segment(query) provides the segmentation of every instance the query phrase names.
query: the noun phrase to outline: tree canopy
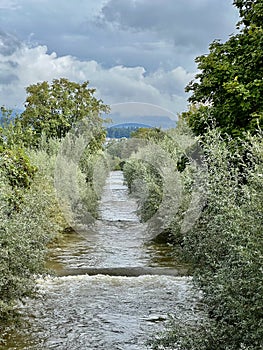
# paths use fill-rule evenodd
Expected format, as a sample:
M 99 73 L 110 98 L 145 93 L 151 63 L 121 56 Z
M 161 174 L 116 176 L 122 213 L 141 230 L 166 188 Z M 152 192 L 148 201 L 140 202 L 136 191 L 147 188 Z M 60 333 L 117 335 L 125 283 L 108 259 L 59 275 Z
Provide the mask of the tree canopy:
M 224 43 L 217 40 L 213 41 L 210 46 L 210 51 L 207 55 L 203 55 L 196 58 L 199 72 L 196 76 L 196 79 L 190 82 L 186 88 L 186 92 L 192 92 L 189 100 L 195 107 L 183 114 L 196 134 L 203 134 L 208 126 L 213 124 L 218 127 L 223 131 L 234 136 L 240 136 L 244 130 L 249 130 L 253 133 L 259 126 L 263 127 L 263 99 L 261 98 L 263 91 L 263 66 L 262 62 L 263 42 L 263 5 L 261 0 L 248 1 L 242 0 L 235 0 L 234 5 L 239 9 L 241 20 L 237 25 L 237 28 L 241 28 L 238 34 L 233 35 Z M 199 106 L 202 106 L 202 116 L 200 116 Z
M 136 138 L 148 140 L 154 140 L 156 141 L 164 139 L 164 137 L 166 137 L 167 136 L 164 131 L 163 132 L 160 128 L 154 127 L 156 128 L 151 128 L 141 127 L 143 128 L 139 128 L 131 133 L 131 137 Z
M 242 17 L 241 23 L 242 23 L 246 26 L 252 25 L 253 24 L 257 26 L 262 26 L 263 16 L 263 4 L 261 0 L 234 0 L 233 3 L 238 9 L 240 14 L 241 19 Z
M 32 129 L 36 141 L 42 133 L 46 134 L 47 138 L 52 137 L 60 138 L 64 137 L 71 128 L 84 118 L 88 118 L 90 126 L 97 126 L 102 124 L 101 113 L 109 110 L 108 106 L 94 96 L 96 89 L 88 87 L 89 83 L 88 81 L 81 83 L 72 82 L 64 78 L 54 79 L 50 84 L 46 81 L 31 85 L 26 90 L 28 95 L 25 104 L 25 110 L 21 115 L 18 121 L 24 130 Z

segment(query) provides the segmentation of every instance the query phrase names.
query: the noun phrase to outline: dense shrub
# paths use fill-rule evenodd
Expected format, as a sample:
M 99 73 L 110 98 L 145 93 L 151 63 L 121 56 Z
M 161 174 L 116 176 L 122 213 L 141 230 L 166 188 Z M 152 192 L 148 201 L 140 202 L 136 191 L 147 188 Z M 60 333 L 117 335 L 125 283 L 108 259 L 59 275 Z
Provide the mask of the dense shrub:
M 0 201 L 0 215 L 1 217 L 0 230 L 0 322 L 8 320 L 14 316 L 14 308 L 16 301 L 34 293 L 35 281 L 36 275 L 43 272 L 44 256 L 46 245 L 49 240 L 54 229 L 52 221 L 50 221 L 48 213 L 49 209 L 49 196 L 45 189 L 40 187 L 37 173 L 33 182 L 28 190 L 23 192 L 23 200 L 19 204 L 19 210 L 12 210 L 10 216 L 10 193 L 12 193 L 12 189 L 6 177 L 0 171 L 0 188 L 1 192 Z
M 30 162 L 29 158 L 25 153 L 23 149 L 19 148 L 15 148 L 9 149 L 3 148 L 0 152 L 0 170 L 2 178 L 4 178 L 7 186 L 5 192 L 5 199 L 8 204 L 8 208 L 6 208 L 8 215 L 11 216 L 14 211 L 16 212 L 20 210 L 20 206 L 24 199 L 23 198 L 24 192 L 29 189 L 31 184 L 33 180 L 37 169 Z
M 142 146 L 126 161 L 124 168 L 124 176 L 131 193 L 136 196 L 138 203 L 139 214 L 143 222 L 148 222 L 148 229 L 155 231 L 153 226 L 158 226 L 157 231 L 166 230 L 166 232 L 175 232 L 176 228 L 178 234 L 176 238 L 177 242 L 181 242 L 182 238 L 180 227 L 184 218 L 184 212 L 188 209 L 189 204 L 192 200 L 193 184 L 193 179 L 196 166 L 195 162 L 190 160 L 193 146 L 196 142 L 186 126 L 183 122 L 176 130 L 172 129 L 167 131 L 158 132 L 156 138 L 156 133 L 142 132 L 138 131 L 136 135 L 141 135 L 146 142 L 141 142 L 137 138 L 137 144 Z M 191 166 L 186 167 L 186 163 L 191 163 Z M 155 220 L 149 220 L 155 216 Z
M 241 139 L 221 135 L 218 129 L 212 129 L 196 143 L 185 127 L 183 132 L 179 130 L 167 132 L 170 137 L 156 140 L 134 153 L 123 169 L 130 190 L 136 194 L 139 205 L 139 211 L 143 221 L 148 221 L 157 212 L 161 212 L 166 239 L 180 247 L 176 250 L 184 260 L 191 264 L 193 271 L 193 283 L 196 289 L 202 291 L 200 319 L 190 320 L 188 324 L 181 324 L 181 320 L 174 319 L 171 326 L 163 336 L 159 337 L 153 345 L 153 349 L 209 350 L 257 350 L 261 349 L 263 336 L 262 313 L 263 294 L 262 273 L 262 263 L 263 249 L 262 236 L 263 216 L 262 212 L 263 202 L 263 143 L 262 133 L 252 136 L 248 133 L 244 134 Z M 178 200 L 167 202 L 175 206 L 172 218 L 168 213 L 168 206 L 161 210 L 167 191 Z M 187 160 L 183 164 L 182 159 Z
M 144 162 L 140 159 L 132 159 L 124 165 L 124 174 L 125 180 L 129 189 L 131 193 L 136 196 L 138 202 L 139 208 L 139 214 L 142 222 L 145 222 L 151 218 L 155 213 L 158 209 L 162 199 L 162 179 L 160 175 L 156 169 L 150 163 Z
M 199 219 L 190 231 L 183 235 L 183 251 L 187 260 L 192 262 L 195 268 L 194 277 L 195 286 L 202 290 L 205 315 L 203 320 L 182 328 L 180 324 L 174 324 L 173 329 L 155 344 L 155 349 L 170 348 L 176 348 L 186 350 L 221 350 L 261 349 L 263 336 L 262 313 L 263 294 L 262 275 L 262 258 L 263 254 L 262 231 L 263 218 L 262 214 L 263 198 L 263 148 L 262 135 L 255 136 L 245 135 L 241 150 L 237 147 L 234 153 L 230 140 L 224 140 L 216 130 L 212 130 L 207 134 L 203 147 L 205 158 L 205 171 L 202 171 L 202 188 L 203 194 L 206 198 L 206 204 Z M 237 162 L 244 162 L 242 150 L 245 146 L 250 165 L 243 163 L 241 168 L 246 168 L 246 182 L 240 183 L 240 175 L 236 166 Z
M 26 297 L 35 295 L 36 289 L 35 281 L 38 275 L 45 273 L 44 265 L 48 243 L 58 238 L 60 233 L 70 225 L 59 201 L 54 184 L 54 175 L 58 151 L 61 145 L 61 141 L 56 139 L 48 139 L 42 137 L 38 150 L 5 150 L 0 159 L 2 163 L 0 170 L 0 214 L 1 218 L 0 227 L 0 331 L 4 326 L 4 324 L 15 316 L 15 306 L 18 300 L 22 300 Z M 98 160 L 99 155 L 95 154 L 87 159 L 87 163 L 83 161 L 83 171 L 78 168 L 77 177 L 81 195 L 81 200 L 86 203 L 86 208 L 95 215 L 98 201 L 98 193 L 92 186 L 87 183 L 87 175 L 83 172 L 84 170 L 88 171 L 89 165 L 93 167 Z M 69 164 L 65 164 L 65 169 L 69 169 Z M 99 173 L 100 162 L 96 167 Z M 16 208 L 12 203 L 16 202 Z
M 0 295 L 0 332 L 4 326 L 5 322 L 13 318 L 17 301 L 35 293 L 37 275 L 45 272 L 44 266 L 47 244 L 66 228 L 77 221 L 79 204 L 84 205 L 86 211 L 91 212 L 94 217 L 97 211 L 97 204 L 104 177 L 97 174 L 105 173 L 102 169 L 101 149 L 105 138 L 105 131 L 102 125 L 101 112 L 108 112 L 108 107 L 94 97 L 95 89 L 88 89 L 88 81 L 81 84 L 62 79 L 53 80 L 51 84 L 44 82 L 29 86 L 27 90 L 28 95 L 23 113 L 19 115 L 1 106 L 0 135 Z M 69 147 L 66 152 L 72 152 L 70 160 L 62 157 L 62 161 L 59 165 L 59 155 L 65 150 L 62 146 L 70 130 L 72 135 L 82 133 L 80 139 L 85 148 L 77 149 L 78 144 L 73 142 L 75 148 Z M 62 202 L 58 192 L 61 187 L 66 189 L 68 194 L 73 191 L 72 183 L 78 188 L 78 195 L 77 199 L 66 197 L 66 203 Z M 58 167 L 61 173 L 69 174 L 68 183 L 59 180 Z M 91 179 L 94 172 L 96 177 L 96 187 Z

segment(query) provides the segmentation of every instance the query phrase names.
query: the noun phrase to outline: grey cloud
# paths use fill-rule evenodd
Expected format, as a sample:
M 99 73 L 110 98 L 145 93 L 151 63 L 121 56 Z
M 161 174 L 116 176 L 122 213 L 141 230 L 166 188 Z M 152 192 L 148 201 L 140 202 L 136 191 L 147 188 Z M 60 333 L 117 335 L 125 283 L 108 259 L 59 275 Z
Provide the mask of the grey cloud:
M 12 69 L 17 68 L 19 66 L 17 62 L 10 60 L 9 60 L 5 63 Z
M 105 67 L 112 67 L 118 64 L 133 66 L 141 65 L 146 68 L 147 72 L 162 68 L 170 70 L 177 66 L 183 66 L 189 70 L 195 69 L 194 57 L 205 52 L 209 43 L 215 38 L 225 37 L 233 31 L 236 12 L 229 1 L 213 0 L 91 0 L 78 0 L 74 2 L 62 0 L 16 0 L 17 9 L 8 11 L 0 12 L 0 23 L 5 30 L 14 33 L 21 41 L 28 41 L 30 45 L 47 45 L 49 53 L 56 52 L 58 56 L 71 55 L 83 60 L 95 60 Z
M 0 4 L 14 4 L 0 11 L 0 26 L 14 35 L 10 35 L 0 31 L 0 67 L 6 75 L 2 75 L 1 98 L 5 103 L 20 104 L 23 99 L 25 86 L 41 80 L 49 80 L 55 77 L 64 76 L 77 81 L 90 80 L 97 89 L 99 96 L 107 103 L 136 100 L 151 103 L 157 103 L 170 109 L 175 108 L 178 113 L 186 106 L 186 95 L 183 88 L 196 72 L 195 57 L 205 53 L 210 42 L 214 39 L 227 37 L 235 27 L 237 20 L 234 8 L 229 1 L 215 0 L 78 0 L 74 2 L 62 0 L 9 0 L 0 0 Z M 13 78 L 15 83 L 8 84 Z M 15 81 L 17 75 L 20 82 Z
M 0 30 L 0 54 L 5 55 L 3 56 L 8 56 L 12 54 L 18 49 L 21 47 L 21 44 L 18 39 L 11 35 L 4 32 L 5 31 Z
M 176 46 L 189 47 L 194 50 L 199 49 L 204 49 L 211 40 L 218 37 L 224 40 L 233 30 L 233 18 L 238 18 L 237 12 L 234 8 L 230 8 L 229 3 L 221 0 L 175 0 L 138 0 L 128 1 L 116 0 L 109 0 L 103 8 L 101 12 L 100 21 L 104 21 L 112 24 L 121 29 L 139 32 L 144 31 L 153 33 L 157 36 L 165 40 L 172 40 Z
M 83 22 L 88 21 L 97 13 L 102 5 L 100 4 L 105 0 L 77 0 L 73 2 L 72 1 L 58 0 L 55 1 L 51 0 L 16 0 L 17 8 L 15 11 L 0 11 L 0 21 L 3 27 L 6 31 L 14 33 L 21 40 L 29 39 L 30 41 L 32 38 L 39 44 L 44 44 L 48 46 L 48 40 L 54 38 L 57 42 L 58 48 L 60 44 L 60 39 L 64 36 L 73 36 L 77 39 L 80 34 L 81 34 Z
M 6 72 L 0 70 L 0 84 L 3 85 L 7 84 L 7 85 L 15 82 L 16 81 L 20 80 L 19 79 L 15 74 L 13 74 Z

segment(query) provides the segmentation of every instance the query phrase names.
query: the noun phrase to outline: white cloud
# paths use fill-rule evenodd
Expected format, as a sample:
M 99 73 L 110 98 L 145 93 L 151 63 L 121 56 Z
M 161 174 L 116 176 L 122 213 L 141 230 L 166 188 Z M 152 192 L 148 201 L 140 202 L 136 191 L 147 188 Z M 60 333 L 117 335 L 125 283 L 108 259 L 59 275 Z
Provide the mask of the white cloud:
M 169 71 L 164 71 L 162 68 L 150 74 L 146 79 L 147 82 L 158 89 L 162 93 L 169 93 L 173 92 L 181 96 L 185 97 L 184 89 L 187 84 L 195 77 L 195 73 L 191 72 L 187 72 L 183 67 L 179 66 Z
M 23 41 L 33 41 L 34 45 L 46 45 L 50 52 L 55 51 L 60 56 L 72 55 L 82 60 L 95 60 L 105 67 L 113 67 L 117 65 L 132 66 L 142 66 L 149 72 L 153 72 L 161 67 L 171 71 L 174 67 L 181 66 L 189 70 L 195 69 L 194 58 L 199 55 L 207 52 L 209 43 L 216 38 L 225 39 L 234 30 L 238 12 L 232 5 L 231 1 L 213 0 L 102 0 L 77 0 L 73 1 L 59 0 L 0 0 L 0 5 L 8 7 L 0 12 L 0 28 L 13 34 Z
M 106 104 L 112 104 L 126 102 L 132 102 L 153 103 L 169 110 L 175 114 L 186 108 L 186 96 L 184 93 L 184 86 L 192 77 L 194 73 L 188 73 L 181 67 L 177 67 L 170 71 L 159 70 L 148 74 L 145 68 L 141 66 L 129 67 L 119 65 L 110 68 L 106 68 L 94 60 L 83 61 L 71 56 L 63 56 L 59 57 L 56 53 L 49 54 L 46 46 L 29 47 L 23 43 L 16 51 L 9 55 L 0 55 L 0 71 L 7 72 L 5 77 L 6 81 L 0 85 L 0 105 L 21 108 L 26 97 L 25 88 L 30 85 L 45 80 L 50 81 L 55 78 L 65 77 L 73 81 L 82 82 L 80 81 L 89 80 L 91 86 L 97 88 L 97 96 L 103 100 Z

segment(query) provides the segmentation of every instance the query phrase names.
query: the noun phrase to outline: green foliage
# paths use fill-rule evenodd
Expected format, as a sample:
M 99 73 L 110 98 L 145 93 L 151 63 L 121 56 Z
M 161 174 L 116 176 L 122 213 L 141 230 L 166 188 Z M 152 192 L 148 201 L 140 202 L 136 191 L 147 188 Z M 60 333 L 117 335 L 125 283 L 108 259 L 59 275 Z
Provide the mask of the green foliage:
M 36 167 L 31 165 L 28 157 L 22 149 L 5 149 L 1 154 L 1 166 L 2 170 L 7 178 L 7 180 L 12 189 L 18 188 L 22 188 L 27 189 L 29 188 L 35 173 L 37 171 Z
M 18 300 L 30 295 L 34 292 L 35 280 L 34 274 L 43 272 L 43 252 L 48 239 L 43 232 L 41 222 L 44 218 L 39 203 L 39 198 L 35 198 L 34 202 L 30 197 L 31 203 L 35 207 L 21 207 L 20 213 L 15 213 L 11 218 L 5 216 L 5 209 L 1 200 L 0 248 L 0 296 L 0 330 L 2 322 L 7 320 L 14 315 L 15 305 Z M 39 218 L 36 220 L 36 214 Z
M 2 149 L 2 152 L 0 152 L 0 176 L 5 179 L 5 184 L 9 190 L 5 192 L 5 198 L 9 204 L 7 209 L 10 216 L 13 211 L 19 211 L 21 203 L 23 202 L 25 190 L 28 190 L 34 178 L 37 169 L 31 164 L 29 159 L 23 150 L 18 148 L 19 149 Z
M 45 82 L 27 87 L 26 110 L 20 115 L 14 115 L 13 111 L 1 106 L 0 149 L 0 214 L 1 218 L 0 227 L 0 332 L 1 334 L 6 322 L 13 319 L 17 301 L 35 295 L 37 275 L 45 273 L 44 264 L 47 244 L 58 236 L 70 223 L 66 220 L 70 217 L 77 219 L 75 214 L 80 202 L 85 204 L 85 209 L 95 216 L 97 212 L 98 197 L 101 190 L 106 168 L 100 158 L 102 146 L 104 142 L 106 133 L 102 126 L 101 112 L 108 112 L 108 107 L 94 97 L 95 89 L 88 89 L 88 81 L 82 84 L 72 83 L 65 79 L 58 79 L 49 84 Z M 72 127 L 77 127 L 71 132 L 76 134 L 75 140 L 80 140 L 85 147 L 79 150 L 77 142 L 73 142 L 75 150 L 70 147 L 66 150 L 71 158 L 71 162 L 63 162 L 61 171 L 75 175 L 77 184 L 80 191 L 80 198 L 67 205 L 69 217 L 63 209 L 63 203 L 59 202 L 54 184 L 55 167 L 58 161 L 57 157 L 63 143 Z M 93 172 L 96 179 L 97 188 L 93 186 L 92 178 Z M 69 183 L 68 190 L 73 191 Z
M 1 163 L 0 172 L 0 214 L 1 218 L 0 229 L 0 323 L 1 331 L 4 326 L 5 322 L 13 318 L 17 301 L 29 296 L 34 296 L 37 275 L 44 272 L 44 260 L 47 243 L 52 239 L 53 235 L 65 226 L 65 221 L 60 212 L 53 185 L 52 164 L 55 160 L 55 155 L 50 152 L 48 154 L 42 150 L 26 154 L 24 149 L 4 149 L 0 156 Z
M 142 128 L 134 133 L 134 137 L 136 137 L 137 143 L 140 147 L 125 164 L 123 169 L 125 179 L 129 189 L 137 197 L 139 208 L 139 213 L 143 222 L 148 221 L 156 213 L 164 199 L 164 189 L 166 198 L 169 198 L 176 189 L 170 189 L 170 186 L 176 187 L 176 183 L 175 176 L 178 180 L 178 183 L 187 181 L 184 172 L 188 159 L 187 151 L 189 151 L 194 141 L 191 134 L 184 134 L 182 131 L 185 126 L 175 129 L 171 129 L 165 132 L 158 129 L 147 129 Z M 178 226 L 177 220 L 172 220 L 170 224 L 174 227 Z M 184 212 L 185 203 L 182 200 L 180 213 Z M 160 222 L 167 220 L 160 218 Z M 186 191 L 188 191 L 188 186 L 185 186 Z M 181 241 L 178 235 L 177 241 Z
M 107 128 L 107 137 L 112 138 L 118 138 L 116 139 L 123 138 L 128 138 L 131 136 L 132 132 L 138 128 L 133 126 L 119 127 L 113 127 L 115 126 Z
M 41 137 L 40 146 L 37 150 L 33 149 L 27 150 L 28 156 L 32 164 L 38 169 L 32 185 L 34 191 L 42 200 L 42 205 L 46 208 L 42 209 L 44 210 L 47 223 L 47 226 L 51 225 L 52 229 L 45 229 L 45 230 L 51 239 L 68 227 L 68 224 L 61 209 L 54 186 L 54 174 L 58 151 L 62 141 L 55 139 L 46 140 L 45 137 Z M 26 203 L 30 206 L 30 198 Z
M 216 349 L 230 348 L 228 349 L 238 349 L 244 346 L 249 348 L 253 343 L 253 349 L 260 349 L 262 337 L 262 298 L 263 294 L 262 277 L 262 255 L 263 251 L 262 236 L 262 229 L 263 181 L 262 177 L 263 165 L 263 150 L 262 135 L 253 138 L 249 136 L 244 144 L 250 153 L 251 163 L 248 171 L 249 175 L 245 185 L 240 186 L 232 158 L 237 157 L 242 160 L 238 153 L 233 155 L 226 142 L 213 132 L 207 136 L 207 143 L 203 146 L 211 152 L 205 182 L 205 186 L 207 201 L 207 207 L 193 231 L 185 239 L 185 250 L 192 261 L 199 267 L 196 280 L 204 292 L 209 317 L 216 321 L 213 331 L 215 338 L 218 342 Z M 224 334 L 224 343 L 220 345 L 221 340 Z
M 21 124 L 19 121 L 19 114 L 15 114 L 12 109 L 7 109 L 2 105 L 0 109 L 1 110 L 0 145 L 0 150 L 3 149 L 21 148 L 26 147 L 33 142 L 33 134 L 32 130 L 28 129 L 22 129 Z
M 244 0 L 234 0 L 233 2 L 235 6 L 239 9 L 240 17 L 242 18 L 241 23 L 247 26 L 253 25 L 260 26 L 262 25 L 263 17 L 263 5 L 261 0 L 248 0 L 250 1 Z
M 202 311 L 197 313 L 197 317 L 190 319 L 188 323 L 181 324 L 181 320 L 175 316 L 168 331 L 156 340 L 152 345 L 154 349 L 209 350 L 260 350 L 262 343 L 262 304 L 263 300 L 262 269 L 263 246 L 262 242 L 263 170 L 263 142 L 262 133 L 252 135 L 248 132 L 243 134 L 242 139 L 221 134 L 218 128 L 211 129 L 199 139 L 199 156 L 203 160 L 196 163 L 190 160 L 198 160 L 198 148 L 182 119 L 178 129 L 166 132 L 165 136 L 148 143 L 134 153 L 131 159 L 126 162 L 124 169 L 125 177 L 130 189 L 136 193 L 142 220 L 147 221 L 159 210 L 165 195 L 165 186 L 169 186 L 171 196 L 178 196 L 179 205 L 172 219 L 164 224 L 165 229 L 161 234 L 170 240 L 169 242 L 176 245 L 175 249 L 182 259 L 191 264 L 193 271 L 193 283 L 196 289 L 202 291 L 201 298 Z M 167 183 L 164 173 L 168 171 L 167 164 L 168 157 L 172 161 L 169 168 L 172 172 L 174 181 Z M 156 149 L 163 149 L 168 156 L 163 163 L 159 158 L 161 154 Z M 211 112 L 203 105 L 198 111 L 202 117 Z M 164 220 L 169 220 L 169 215 L 164 211 Z
M 261 350 L 263 333 L 262 316 L 263 289 L 262 280 L 262 266 L 263 246 L 262 242 L 263 168 L 263 149 L 262 134 L 252 136 L 246 133 L 246 139 L 240 142 L 247 151 L 247 159 L 249 159 L 249 167 L 244 163 L 242 152 L 238 147 L 233 154 L 231 142 L 222 138 L 219 132 L 212 129 L 203 140 L 203 148 L 205 156 L 204 169 L 201 169 L 199 185 L 206 200 L 206 204 L 199 219 L 194 226 L 183 235 L 183 250 L 185 258 L 195 266 L 194 281 L 195 287 L 202 289 L 205 314 L 202 320 L 191 322 L 183 327 L 175 321 L 171 330 L 162 338 L 157 341 L 154 348 L 159 349 L 175 347 L 184 350 L 238 350 L 243 349 L 252 350 Z M 243 162 L 243 166 L 247 168 L 247 183 L 240 183 L 238 170 L 236 166 L 237 162 Z
M 232 136 L 241 136 L 244 131 L 249 130 L 255 133 L 259 126 L 263 127 L 263 103 L 261 98 L 263 91 L 263 83 L 262 79 L 263 71 L 263 67 L 261 62 L 263 47 L 263 25 L 262 27 L 263 7 L 261 1 L 234 1 L 235 5 L 239 8 L 243 20 L 246 24 L 237 35 L 232 35 L 224 44 L 216 40 L 210 46 L 210 51 L 208 55 L 203 55 L 196 58 L 199 72 L 196 76 L 197 80 L 190 82 L 185 91 L 193 91 L 189 101 L 197 106 L 196 110 L 192 109 L 184 114 L 196 135 L 204 134 L 208 127 L 214 125 Z
M 125 157 L 125 151 L 127 143 L 130 140 L 124 139 L 112 139 L 107 141 L 105 145 L 105 155 L 107 156 L 110 169 L 115 170 L 123 170 L 124 165 L 125 163 L 125 159 L 128 157 Z
M 14 117 L 13 116 L 13 110 L 9 109 L 4 106 L 1 106 L 0 109 L 0 125 L 4 127 L 8 125 L 11 122 Z
M 153 154 L 150 150 L 157 140 L 162 140 L 169 137 L 164 132 L 159 129 L 140 128 L 133 132 L 131 136 L 140 144 L 138 152 L 132 155 L 130 159 L 124 164 L 123 171 L 125 180 L 130 191 L 137 198 L 139 210 L 138 212 L 142 222 L 147 222 L 157 211 L 162 201 L 163 191 L 162 180 L 163 182 L 162 176 L 158 169 L 158 166 L 155 166 L 155 162 L 158 157 L 157 153 Z M 139 142 L 141 138 L 143 142 Z
M 131 133 L 131 137 L 141 139 L 151 140 L 154 141 L 158 141 L 162 139 L 166 136 L 165 132 L 163 131 L 159 128 L 150 128 L 142 127 L 144 128 L 139 128 L 133 132 Z
M 27 296 L 33 296 L 35 289 L 35 280 L 38 274 L 43 272 L 44 260 L 44 254 L 47 242 L 50 240 L 51 234 L 55 228 L 48 214 L 49 210 L 47 193 L 43 189 L 38 187 L 37 182 L 38 175 L 36 174 L 30 188 L 25 192 L 23 192 L 23 202 L 19 202 L 19 211 L 13 210 L 10 216 L 10 205 L 9 196 L 12 192 L 12 188 L 7 182 L 5 177 L 2 172 L 0 175 L 0 187 L 1 191 L 0 202 L 0 213 L 1 217 L 0 230 L 0 315 L 0 330 L 6 322 L 15 315 L 15 307 L 17 300 L 21 300 Z
M 108 142 L 107 142 L 105 150 L 106 150 L 108 154 L 114 158 L 115 157 L 117 157 L 121 159 L 123 156 L 123 151 L 125 147 L 126 141 L 125 139 L 121 140 L 111 140 Z
M 21 115 L 19 121 L 23 130 L 30 130 L 34 136 L 35 143 L 37 143 L 43 132 L 48 138 L 53 137 L 61 139 L 67 134 L 69 130 L 79 122 L 86 118 L 88 118 L 91 128 L 102 124 L 102 120 L 100 116 L 101 112 L 108 112 L 109 108 L 100 101 L 94 97 L 96 89 L 88 88 L 89 81 L 80 84 L 71 82 L 64 78 L 59 79 L 54 79 L 50 84 L 46 81 L 29 86 L 26 90 L 28 95 L 25 104 L 25 110 Z
M 160 175 L 152 165 L 146 162 L 139 160 L 135 159 L 131 159 L 125 163 L 123 170 L 125 180 L 130 191 L 132 193 L 137 197 L 139 208 L 139 214 L 142 222 L 145 222 L 151 218 L 158 209 L 162 199 L 162 179 Z
M 69 224 L 59 201 L 54 186 L 54 174 L 58 151 L 61 146 L 61 140 L 47 139 L 42 135 L 38 149 L 27 150 L 27 156 L 24 150 L 6 150 L 1 154 L 0 189 L 0 213 L 1 217 L 0 232 L 0 332 L 4 326 L 5 322 L 12 318 L 15 314 L 16 302 L 28 296 L 34 296 L 36 291 L 36 279 L 39 274 L 45 273 L 44 266 L 47 244 L 58 237 L 59 232 L 63 232 Z M 87 183 L 85 171 L 92 167 L 94 171 L 96 163 L 97 172 L 96 176 L 101 189 L 102 187 L 99 178 L 103 172 L 98 163 L 99 154 L 95 153 L 87 158 L 82 170 L 78 167 L 78 184 L 81 195 L 81 199 L 86 205 L 86 209 L 95 216 L 99 191 Z M 16 207 L 10 205 L 10 197 L 20 205 Z M 67 163 L 64 169 L 68 169 L 72 166 Z

